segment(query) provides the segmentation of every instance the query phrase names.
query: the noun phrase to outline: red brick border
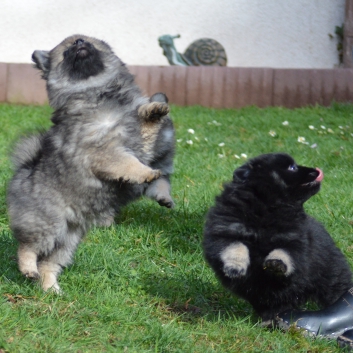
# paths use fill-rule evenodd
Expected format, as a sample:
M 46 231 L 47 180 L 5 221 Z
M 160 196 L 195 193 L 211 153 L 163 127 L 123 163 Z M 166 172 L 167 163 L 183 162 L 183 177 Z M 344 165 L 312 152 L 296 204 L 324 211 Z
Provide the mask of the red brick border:
M 129 66 L 131 73 L 135 75 L 136 81 L 146 95 L 150 95 L 156 92 L 162 92 L 166 93 L 171 103 L 182 106 L 189 105 L 199 105 L 217 108 L 238 108 L 251 105 L 262 107 L 271 106 L 281 106 L 292 108 L 315 104 L 328 105 L 333 101 L 342 102 L 353 102 L 353 69 L 344 68 L 336 69 L 282 69 L 260 68 L 210 67 L 150 66 Z M 40 77 L 39 72 L 30 64 L 12 64 L 0 63 L 0 102 L 5 102 L 23 104 L 47 104 L 47 99 L 44 82 Z

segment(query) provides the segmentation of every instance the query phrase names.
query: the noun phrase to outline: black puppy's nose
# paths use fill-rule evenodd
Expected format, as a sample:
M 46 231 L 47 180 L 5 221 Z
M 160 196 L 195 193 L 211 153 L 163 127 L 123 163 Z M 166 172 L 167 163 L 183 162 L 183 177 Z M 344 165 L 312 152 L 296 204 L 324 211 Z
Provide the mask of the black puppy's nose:
M 74 43 L 74 45 L 82 45 L 84 42 L 84 40 L 82 39 L 77 39 Z

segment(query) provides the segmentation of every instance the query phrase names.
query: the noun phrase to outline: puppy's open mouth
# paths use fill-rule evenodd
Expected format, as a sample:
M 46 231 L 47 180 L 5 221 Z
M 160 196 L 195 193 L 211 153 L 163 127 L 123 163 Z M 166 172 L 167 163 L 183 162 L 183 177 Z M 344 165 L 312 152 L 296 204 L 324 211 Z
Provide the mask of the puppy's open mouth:
M 82 46 L 80 47 L 79 47 L 76 53 L 77 56 L 82 58 L 87 56 L 88 54 L 89 56 L 89 52 L 87 48 L 83 46 Z
M 321 182 L 323 180 L 324 176 L 323 171 L 318 168 L 316 168 L 317 172 L 319 173 L 315 180 L 313 180 L 313 181 L 302 184 L 300 185 L 303 186 L 311 186 L 315 184 L 317 184 Z

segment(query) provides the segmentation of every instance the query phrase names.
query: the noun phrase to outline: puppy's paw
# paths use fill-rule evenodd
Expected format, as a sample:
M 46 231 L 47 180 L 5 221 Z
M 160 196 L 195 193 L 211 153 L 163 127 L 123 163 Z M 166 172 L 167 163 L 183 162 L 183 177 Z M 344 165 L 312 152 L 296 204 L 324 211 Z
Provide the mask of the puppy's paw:
M 250 263 L 249 251 L 247 247 L 243 244 L 239 242 L 232 244 L 227 247 L 220 253 L 220 257 L 224 265 L 223 267 L 223 271 L 226 276 L 232 278 L 238 278 L 246 275 L 247 270 Z
M 147 189 L 145 191 L 145 195 L 150 198 L 158 202 L 160 206 L 163 206 L 169 208 L 173 208 L 174 206 L 174 202 L 171 196 L 170 195 L 170 184 L 168 179 L 163 177 L 162 177 L 148 185 Z
M 241 266 L 236 267 L 224 266 L 223 269 L 224 274 L 228 277 L 232 279 L 234 279 L 242 277 L 246 275 L 247 270 L 248 269 Z
M 58 283 L 56 282 L 53 284 L 48 284 L 44 283 L 43 282 L 42 287 L 45 292 L 51 292 L 58 295 L 62 295 L 63 293 Z
M 173 200 L 169 197 L 162 197 L 160 198 L 156 198 L 156 201 L 160 204 L 158 205 L 163 206 L 169 208 L 174 208 L 175 204 Z
M 121 178 L 121 180 L 122 180 L 129 183 L 138 184 L 149 183 L 157 179 L 161 176 L 161 171 L 159 170 L 155 170 L 148 167 L 141 169 L 139 174 L 135 175 L 127 175 Z
M 96 225 L 100 227 L 109 227 L 114 224 L 114 216 L 105 216 L 107 217 L 102 217 L 96 221 Z
M 161 175 L 162 174 L 160 170 L 152 169 L 145 175 L 141 177 L 141 180 L 144 180 L 140 183 L 148 182 L 147 183 L 153 182 L 151 181 L 158 179 Z
M 40 275 L 39 273 L 35 271 L 30 271 L 32 272 L 24 272 L 23 275 L 27 278 L 31 279 L 32 280 L 38 280 L 40 279 Z
M 264 270 L 276 276 L 289 276 L 294 270 L 294 266 L 293 261 L 291 257 L 288 252 L 282 249 L 276 249 L 271 251 L 265 259 L 263 265 Z
M 152 102 L 142 105 L 138 110 L 138 114 L 140 118 L 151 121 L 160 119 L 161 118 L 169 113 L 169 107 L 167 103 L 161 102 Z
M 287 267 L 285 263 L 281 260 L 277 259 L 269 259 L 264 262 L 263 267 L 265 271 L 270 272 L 274 275 L 277 276 L 283 276 L 285 275 L 287 271 Z

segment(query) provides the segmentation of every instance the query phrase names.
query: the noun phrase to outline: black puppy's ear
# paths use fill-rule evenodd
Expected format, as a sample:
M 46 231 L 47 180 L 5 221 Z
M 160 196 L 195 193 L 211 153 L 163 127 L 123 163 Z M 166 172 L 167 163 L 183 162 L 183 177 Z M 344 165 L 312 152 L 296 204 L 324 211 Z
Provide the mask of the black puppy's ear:
M 36 65 L 37 68 L 43 72 L 43 76 L 45 77 L 48 72 L 50 68 L 50 62 L 49 51 L 45 51 L 37 50 L 33 52 L 32 56 L 32 60 Z
M 245 182 L 247 179 L 250 173 L 250 169 L 252 169 L 248 167 L 250 166 L 245 166 L 247 167 L 241 167 L 235 170 L 233 174 L 233 181 L 236 182 Z

